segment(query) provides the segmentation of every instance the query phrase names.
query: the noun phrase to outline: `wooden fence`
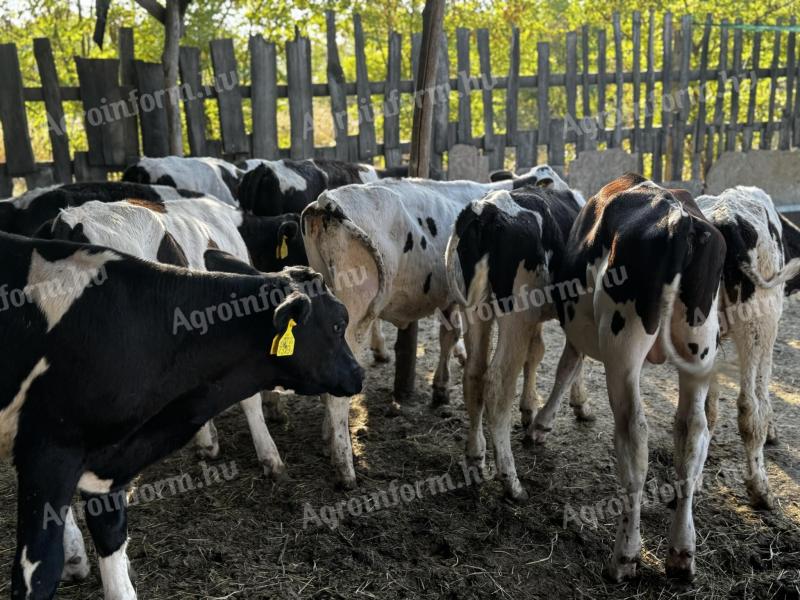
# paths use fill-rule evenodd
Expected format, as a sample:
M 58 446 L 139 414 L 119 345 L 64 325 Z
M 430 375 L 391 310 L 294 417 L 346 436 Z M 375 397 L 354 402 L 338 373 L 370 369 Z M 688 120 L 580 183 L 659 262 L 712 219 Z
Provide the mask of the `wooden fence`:
M 471 144 L 483 150 L 493 170 L 513 162 L 520 169 L 544 160 L 561 169 L 569 158 L 587 150 L 620 147 L 640 155 L 642 167 L 656 180 L 700 178 L 721 151 L 795 147 L 800 145 L 800 97 L 795 28 L 754 28 L 735 23 L 694 22 L 692 17 L 656 19 L 652 13 L 645 19 L 637 12 L 632 15 L 630 34 L 623 37 L 620 14 L 613 15 L 610 43 L 605 29 L 567 32 L 561 60 L 551 61 L 551 43 L 538 42 L 536 65 L 520 65 L 520 30 L 511 30 L 509 70 L 501 76 L 493 71 L 488 30 L 457 29 L 455 43 L 443 36 L 437 82 L 434 127 L 434 167 L 442 168 L 453 144 Z M 184 135 L 192 155 L 220 156 L 234 160 L 251 157 L 325 157 L 372 162 L 382 155 L 389 166 L 401 164 L 410 144 L 401 138 L 401 103 L 414 101 L 415 81 L 402 78 L 403 38 L 390 31 L 386 82 L 369 80 L 361 18 L 354 15 L 356 82 L 346 81 L 340 62 L 334 14 L 327 13 L 327 83 L 312 82 L 310 39 L 298 35 L 285 46 L 286 82 L 279 81 L 278 47 L 259 35 L 249 38 L 250 83 L 241 84 L 232 39 L 214 40 L 209 45 L 214 82 L 202 81 L 201 50 L 183 46 L 180 53 L 181 96 L 186 124 Z M 24 87 L 15 45 L 0 45 L 0 109 L 7 160 L 0 167 L 0 198 L 9 194 L 13 177 L 25 177 L 29 186 L 107 177 L 141 155 L 160 156 L 167 152 L 164 76 L 160 65 L 135 60 L 133 30 L 120 30 L 118 59 L 76 59 L 79 86 L 60 86 L 49 39 L 42 38 L 32 41 L 42 87 Z M 49 118 L 52 162 L 36 163 L 29 136 L 26 102 L 43 102 Z M 89 150 L 72 154 L 67 133 L 60 127 L 66 101 L 81 101 Z M 335 137 L 332 147 L 314 148 L 314 97 L 329 97 Z M 278 115 L 280 98 L 288 98 L 291 141 L 289 148 L 278 147 Z M 220 139 L 207 139 L 210 101 L 218 104 Z M 358 134 L 348 134 L 348 98 L 358 106 Z M 505 131 L 498 131 L 494 100 L 497 94 L 504 95 Z M 414 34 L 411 41 L 412 74 L 417 72 L 420 35 Z M 382 140 L 377 137 L 374 102 L 384 108 Z M 524 109 L 535 116 L 535 128 L 522 129 L 519 118 Z M 472 103 L 482 101 L 482 122 L 473 123 Z M 251 100 L 251 131 L 247 132 L 243 99 Z M 450 102 L 457 102 L 457 120 L 450 121 Z M 478 65 L 471 64 L 472 44 L 477 44 Z M 563 72 L 553 72 L 552 63 L 563 64 Z M 624 61 L 627 44 L 632 48 L 631 59 Z M 706 101 L 697 101 L 703 89 Z

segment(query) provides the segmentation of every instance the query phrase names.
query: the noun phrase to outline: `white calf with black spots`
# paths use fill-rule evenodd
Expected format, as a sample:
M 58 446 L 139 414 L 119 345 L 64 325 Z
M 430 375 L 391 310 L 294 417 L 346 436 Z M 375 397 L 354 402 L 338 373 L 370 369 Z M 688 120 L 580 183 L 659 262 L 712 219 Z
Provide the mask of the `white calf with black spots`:
M 734 341 L 739 358 L 740 389 L 737 401 L 739 430 L 745 448 L 747 475 L 746 485 L 752 502 L 756 507 L 773 508 L 776 500 L 770 491 L 763 451 L 765 441 L 775 441 L 776 435 L 772 415 L 769 387 L 771 378 L 773 349 L 783 308 L 784 284 L 800 272 L 800 259 L 785 256 L 782 223 L 769 195 L 759 188 L 739 187 L 724 191 L 720 196 L 700 196 L 696 202 L 706 216 L 722 233 L 726 241 L 727 251 L 723 276 L 723 291 L 720 309 L 723 316 L 723 334 Z M 707 400 L 707 416 L 712 432 L 717 420 L 718 388 L 714 380 Z

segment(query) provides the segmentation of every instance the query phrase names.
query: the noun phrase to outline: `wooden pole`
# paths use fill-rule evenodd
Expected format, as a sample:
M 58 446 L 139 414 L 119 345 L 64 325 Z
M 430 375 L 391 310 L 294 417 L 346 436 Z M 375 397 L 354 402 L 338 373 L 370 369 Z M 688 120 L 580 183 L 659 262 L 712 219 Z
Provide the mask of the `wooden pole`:
M 169 150 L 171 155 L 183 156 L 183 147 L 178 86 L 180 40 L 182 33 L 183 14 L 179 0 L 167 0 L 164 24 L 165 30 L 165 42 L 162 60 L 167 91 L 166 98 L 166 109 L 167 117 Z
M 432 129 L 436 79 L 441 35 L 443 30 L 444 0 L 427 0 L 423 13 L 423 29 L 419 65 L 416 80 L 418 84 L 415 96 L 410 157 L 409 176 L 429 178 L 432 147 Z M 399 330 L 395 346 L 396 364 L 394 388 L 395 401 L 400 402 L 408 399 L 414 393 L 415 383 L 418 323 L 413 321 L 407 328 Z

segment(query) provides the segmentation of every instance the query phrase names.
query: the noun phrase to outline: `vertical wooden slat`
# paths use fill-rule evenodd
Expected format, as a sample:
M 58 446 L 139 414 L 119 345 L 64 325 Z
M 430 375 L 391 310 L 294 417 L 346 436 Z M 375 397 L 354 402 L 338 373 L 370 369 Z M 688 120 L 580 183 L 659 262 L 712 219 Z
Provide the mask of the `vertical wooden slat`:
M 200 61 L 200 49 L 193 47 L 181 47 L 179 53 L 179 70 L 182 84 L 187 91 L 184 101 L 184 110 L 186 117 L 188 140 L 190 152 L 193 156 L 205 156 L 209 154 L 206 145 L 206 119 L 204 98 L 206 92 L 203 88 Z
M 467 144 L 472 144 L 471 102 L 470 61 L 470 50 L 471 30 L 459 27 L 456 31 L 457 41 L 457 80 L 458 102 L 458 121 L 456 138 L 458 143 Z
M 733 42 L 733 61 L 732 65 L 733 77 L 731 93 L 730 114 L 729 121 L 726 132 L 726 151 L 734 151 L 736 144 L 736 137 L 739 130 L 738 119 L 739 115 L 740 91 L 742 68 L 742 58 L 743 32 L 740 28 L 734 29 Z M 737 19 L 736 21 L 737 25 L 741 25 L 743 20 Z
M 296 31 L 295 39 L 286 43 L 287 72 L 290 116 L 291 138 L 290 156 L 294 159 L 309 158 L 313 156 L 314 137 L 313 110 L 311 91 L 310 42 Z
M 655 110 L 654 100 L 655 88 L 655 49 L 654 45 L 655 29 L 655 23 L 654 12 L 651 8 L 649 16 L 647 50 L 647 69 L 645 79 L 646 85 L 645 92 L 645 106 L 644 129 L 643 136 L 645 149 L 653 152 L 655 147 L 655 136 L 653 132 L 653 125 Z M 655 170 L 655 156 L 654 154 L 652 169 Z
M 598 94 L 597 114 L 598 128 L 597 141 L 602 142 L 606 141 L 606 117 L 605 119 L 606 110 L 606 33 L 604 29 L 597 30 L 597 41 L 598 45 L 597 52 L 597 72 L 598 82 L 597 86 Z
M 548 127 L 548 136 L 549 140 L 548 149 L 548 164 L 552 166 L 555 170 L 563 174 L 565 162 L 564 129 L 564 118 L 557 118 L 550 121 Z
M 16 46 L 12 44 L 0 44 L 0 92 L 0 121 L 3 127 L 7 174 L 11 177 L 24 175 L 35 171 L 35 160 L 31 143 L 23 95 L 23 83 Z
M 550 67 L 550 60 L 549 62 L 550 48 L 549 43 L 540 41 L 537 45 L 537 99 L 539 132 L 538 139 L 539 144 L 550 144 L 550 128 L 549 91 Z
M 161 157 L 169 155 L 169 146 L 168 141 L 164 133 L 167 129 L 167 118 L 163 101 L 160 107 L 152 104 L 155 96 L 159 91 L 163 92 L 165 87 L 164 72 L 160 63 L 148 63 L 136 60 L 134 64 L 137 88 L 139 92 L 141 106 L 140 119 L 140 124 L 142 136 L 142 152 L 145 156 L 154 157 Z M 90 140 L 87 159 L 91 164 L 91 155 L 92 143 Z M 77 163 L 78 159 L 76 154 L 76 178 L 78 174 Z M 87 129 L 87 138 L 90 133 Z
M 448 42 L 446 35 L 443 31 L 440 37 L 440 46 L 438 58 L 433 124 L 433 165 L 436 169 L 443 170 L 442 156 L 449 148 L 449 118 L 450 92 Z
M 633 57 L 632 68 L 633 96 L 633 133 L 631 141 L 631 152 L 639 153 L 640 159 L 640 169 L 641 167 L 642 155 L 641 122 L 640 124 L 641 112 L 641 15 L 640 11 L 634 11 L 632 19 L 632 47 Z
M 672 51 L 673 37 L 672 14 L 668 12 L 664 14 L 662 42 L 663 42 L 662 55 L 662 94 L 665 96 L 672 93 Z M 668 156 L 668 145 L 671 138 L 669 134 L 672 122 L 672 115 L 668 103 L 663 103 L 661 112 L 662 118 L 661 152 L 660 156 Z M 660 182 L 663 178 L 662 165 L 659 157 L 658 165 L 654 165 L 653 177 Z
M 614 12 L 612 20 L 613 24 L 615 55 L 615 111 L 614 109 L 615 118 L 614 131 L 611 146 L 617 148 L 621 146 L 622 138 L 622 121 L 621 117 L 623 113 L 623 67 L 622 44 L 622 35 L 620 17 L 619 12 Z
M 252 153 L 254 158 L 274 159 L 278 157 L 277 98 L 277 55 L 275 43 L 267 42 L 260 34 L 250 37 L 249 42 L 251 66 L 251 80 L 252 86 L 251 95 L 252 117 Z
M 377 153 L 374 110 L 372 104 L 365 49 L 364 33 L 360 14 L 356 13 L 353 17 L 355 41 L 357 81 L 356 81 L 358 105 L 359 125 L 359 160 L 371 163 Z
M 512 34 L 510 46 L 509 69 L 506 102 L 506 143 L 512 146 L 516 146 L 516 136 L 518 128 L 518 103 L 519 81 L 520 59 L 520 33 L 518 28 L 514 27 L 512 30 Z M 541 73 L 539 72 L 539 81 L 541 81 Z
M 771 146 L 774 128 L 773 122 L 774 122 L 776 102 L 776 96 L 779 85 L 778 80 L 778 71 L 780 67 L 781 49 L 781 30 L 776 30 L 774 35 L 773 52 L 773 56 L 770 69 L 771 73 L 771 80 L 768 113 L 768 122 L 762 133 L 761 141 L 760 145 L 761 149 L 770 149 Z M 782 19 L 777 19 L 777 24 L 782 25 Z
M 501 136 L 495 136 L 494 128 L 493 91 L 494 82 L 491 72 L 491 61 L 489 33 L 487 29 L 479 29 L 476 33 L 480 66 L 484 125 L 484 154 L 488 156 L 491 170 L 502 169 L 504 160 L 504 145 L 501 140 Z
M 565 82 L 567 102 L 567 122 L 572 130 L 576 131 L 576 149 L 580 150 L 582 143 L 580 132 L 580 128 L 576 127 L 577 123 L 577 44 L 578 36 L 576 31 L 566 33 L 566 52 L 567 56 L 566 77 Z
M 724 96 L 727 78 L 727 73 L 728 67 L 727 63 L 728 55 L 728 44 L 729 30 L 726 26 L 728 21 L 723 20 L 723 26 L 720 32 L 720 50 L 718 67 L 717 90 L 715 106 L 714 123 L 714 131 L 721 141 L 723 132 L 724 106 Z
M 136 83 L 134 64 L 135 51 L 133 29 L 126 27 L 119 28 L 118 41 L 120 64 L 120 82 L 123 98 L 126 102 L 131 115 L 123 120 L 123 132 L 126 163 L 130 163 L 138 159 L 140 152 L 138 129 L 138 120 L 136 116 L 136 106 L 131 102 L 131 98 L 135 99 L 136 95 L 135 91 Z
M 40 76 L 47 119 L 54 166 L 53 173 L 55 181 L 62 183 L 69 183 L 72 179 L 68 134 L 64 117 L 61 94 L 50 40 L 46 38 L 36 38 L 33 43 L 34 51 Z
M 531 169 L 536 163 L 537 132 L 532 130 L 518 131 L 516 150 L 516 168 L 517 172 L 522 172 Z
M 336 159 L 344 161 L 348 160 L 348 126 L 347 99 L 345 89 L 345 76 L 340 61 L 336 33 L 335 12 L 329 9 L 326 13 L 327 33 L 327 74 L 336 145 Z
M 242 154 L 250 154 L 250 148 L 245 129 L 241 95 L 237 64 L 234 52 L 233 41 L 230 39 L 212 40 L 210 44 L 212 62 L 215 79 L 218 83 L 217 88 L 217 98 L 219 109 L 221 132 L 224 152 L 233 157 Z
M 689 72 L 692 49 L 692 16 L 684 16 L 681 20 L 680 41 L 679 80 L 676 98 L 678 102 L 673 120 L 674 126 L 674 132 L 672 152 L 672 163 L 670 173 L 670 180 L 683 181 L 684 149 L 685 128 L 689 117 Z
M 792 113 L 794 85 L 796 65 L 795 49 L 796 41 L 796 34 L 793 30 L 788 35 L 786 58 L 786 66 L 787 70 L 786 81 L 786 98 L 781 120 L 781 127 L 779 141 L 779 150 L 787 150 L 791 147 L 793 116 Z M 796 24 L 796 17 L 792 16 L 790 23 L 793 28 Z
M 115 59 L 86 59 L 75 57 L 85 118 L 84 119 L 89 146 L 88 159 L 92 166 L 124 166 L 126 161 L 123 124 L 121 119 L 123 103 L 119 83 L 119 61 Z M 154 90 L 150 90 L 153 101 L 157 103 L 159 98 L 164 105 L 165 86 L 161 85 L 158 96 Z
M 753 46 L 751 58 L 751 68 L 750 85 L 746 123 L 743 133 L 742 147 L 744 152 L 751 151 L 754 134 L 755 113 L 758 93 L 758 72 L 760 65 L 761 31 L 755 31 L 753 38 Z
M 418 81 L 417 81 L 421 48 L 422 37 L 422 33 L 412 33 L 412 52 L 411 56 L 412 62 L 412 78 L 414 85 L 414 90 L 418 91 Z
M 389 50 L 387 69 L 387 78 L 384 99 L 384 154 L 387 167 L 399 166 L 402 161 L 402 153 L 400 147 L 400 95 L 402 38 L 401 34 L 390 31 L 388 44 Z
M 694 130 L 694 145 L 693 152 L 696 156 L 702 154 L 706 130 L 706 121 L 707 105 L 709 100 L 707 90 L 708 70 L 709 48 L 710 36 L 712 25 L 712 17 L 710 13 L 706 17 L 703 34 L 701 42 L 701 49 L 699 71 L 699 99 L 697 117 Z
M 590 64 L 590 30 L 588 25 L 583 25 L 581 31 L 582 71 L 581 80 L 583 112 L 583 126 L 594 120 L 591 110 L 591 90 L 589 82 Z M 592 135 L 590 127 L 587 132 L 581 136 L 582 150 L 590 150 L 596 148 L 597 135 Z M 582 131 L 586 131 L 587 127 L 582 126 Z

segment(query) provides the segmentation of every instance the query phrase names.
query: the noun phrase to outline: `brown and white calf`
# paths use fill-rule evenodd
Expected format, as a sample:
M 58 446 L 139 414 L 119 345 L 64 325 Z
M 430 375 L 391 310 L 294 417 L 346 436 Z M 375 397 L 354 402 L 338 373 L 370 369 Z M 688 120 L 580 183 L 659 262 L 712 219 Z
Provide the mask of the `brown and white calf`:
M 527 439 L 532 441 L 532 421 L 539 404 L 536 388 L 536 372 L 544 354 L 542 327 L 544 322 L 557 316 L 551 295 L 559 291 L 553 286 L 556 269 L 564 251 L 569 232 L 582 204 L 571 191 L 558 191 L 536 187 L 524 187 L 513 191 L 495 191 L 468 205 L 460 214 L 448 243 L 445 262 L 450 293 L 462 305 L 467 325 L 465 335 L 467 357 L 463 379 L 465 404 L 469 415 L 470 426 L 466 452 L 468 460 L 483 470 L 486 448 L 482 420 L 485 405 L 492 437 L 498 473 L 510 497 L 519 501 L 528 497 L 517 476 L 510 441 L 514 392 L 520 371 L 525 374 L 520 406 Z M 572 388 L 571 401 L 577 419 L 592 419 L 585 405 L 586 394 L 578 378 Z M 498 329 L 496 346 L 492 352 L 492 331 L 495 321 Z
M 608 393 L 614 419 L 618 476 L 626 499 L 619 519 L 614 552 L 605 572 L 615 582 L 635 575 L 641 549 L 640 522 L 641 500 L 648 467 L 648 428 L 638 382 L 644 362 L 662 363 L 669 358 L 679 372 L 679 399 L 674 425 L 675 469 L 681 490 L 670 529 L 666 570 L 669 576 L 688 579 L 694 575 L 695 532 L 691 504 L 704 465 L 710 437 L 705 414 L 705 402 L 711 379 L 719 338 L 718 297 L 725 254 L 725 241 L 721 233 L 706 219 L 687 191 L 664 189 L 638 175 L 628 174 L 603 187 L 582 209 L 572 229 L 558 273 L 567 299 L 555 296 L 559 319 L 568 339 L 558 365 L 555 384 L 547 403 L 534 419 L 535 437 L 540 440 L 551 429 L 561 396 L 578 372 L 585 354 L 604 363 Z
M 718 196 L 701 195 L 696 202 L 707 218 L 720 230 L 726 241 L 727 250 L 723 272 L 723 283 L 720 308 L 723 315 L 723 335 L 733 340 L 739 357 L 740 389 L 737 400 L 739 429 L 746 453 L 746 484 L 752 503 L 757 507 L 774 508 L 775 500 L 769 488 L 763 452 L 764 442 L 775 439 L 769 390 L 772 367 L 772 356 L 782 310 L 785 283 L 800 274 L 800 260 L 787 254 L 782 223 L 769 195 L 759 188 L 739 186 L 725 191 Z M 707 416 L 712 432 L 717 419 L 718 388 L 714 380 L 707 400 Z

